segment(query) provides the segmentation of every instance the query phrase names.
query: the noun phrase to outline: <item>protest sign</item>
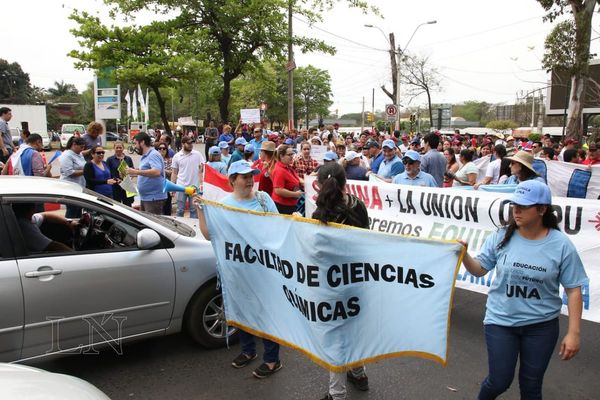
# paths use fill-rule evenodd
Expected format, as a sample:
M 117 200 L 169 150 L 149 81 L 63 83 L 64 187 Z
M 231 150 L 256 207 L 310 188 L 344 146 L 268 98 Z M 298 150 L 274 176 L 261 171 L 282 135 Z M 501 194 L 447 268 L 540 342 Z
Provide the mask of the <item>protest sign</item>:
M 260 109 L 256 108 L 257 109 L 240 109 L 240 117 L 241 123 L 259 123 L 261 122 L 260 113 Z
M 328 146 L 320 145 L 311 145 L 311 150 L 310 154 L 311 158 L 315 160 L 320 164 L 323 165 L 324 155 L 329 150 Z M 296 152 L 301 155 L 301 144 L 297 144 L 296 147 Z
M 486 238 L 509 220 L 511 210 L 508 193 L 486 192 L 471 190 L 432 188 L 398 185 L 378 182 L 348 181 L 346 190 L 364 201 L 368 210 L 371 230 L 382 232 L 442 240 L 463 239 L 469 243 L 469 253 L 473 256 L 477 255 Z M 568 198 L 553 196 L 553 208 L 558 217 L 560 228 L 574 244 L 583 262 L 591 284 L 583 286 L 584 307 L 583 318 L 600 323 L 600 202 L 596 200 Z M 494 276 L 493 271 L 480 278 L 473 277 L 461 266 L 457 279 L 457 286 L 486 294 Z M 306 207 L 306 215 L 310 217 L 316 208 L 315 201 L 318 190 L 315 177 L 305 177 Z M 566 305 L 562 312 L 566 313 Z
M 416 356 L 447 364 L 450 313 L 456 273 L 465 250 L 460 243 L 384 234 L 337 224 L 325 225 L 309 219 L 237 209 L 206 200 L 204 208 L 221 283 L 226 317 L 229 324 L 300 351 L 317 363 L 332 371 L 342 372 L 348 368 L 390 357 Z

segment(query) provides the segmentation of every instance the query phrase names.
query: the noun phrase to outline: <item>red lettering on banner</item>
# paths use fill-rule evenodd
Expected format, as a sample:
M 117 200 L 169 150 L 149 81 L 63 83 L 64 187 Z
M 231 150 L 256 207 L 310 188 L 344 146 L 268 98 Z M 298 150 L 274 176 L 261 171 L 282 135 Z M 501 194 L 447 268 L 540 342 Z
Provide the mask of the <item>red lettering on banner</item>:
M 371 192 L 369 195 L 369 185 L 346 184 L 346 192 L 354 195 L 364 202 L 365 206 L 369 209 L 374 209 L 376 208 L 380 210 L 382 209 L 382 202 L 378 187 L 376 186 L 371 186 Z

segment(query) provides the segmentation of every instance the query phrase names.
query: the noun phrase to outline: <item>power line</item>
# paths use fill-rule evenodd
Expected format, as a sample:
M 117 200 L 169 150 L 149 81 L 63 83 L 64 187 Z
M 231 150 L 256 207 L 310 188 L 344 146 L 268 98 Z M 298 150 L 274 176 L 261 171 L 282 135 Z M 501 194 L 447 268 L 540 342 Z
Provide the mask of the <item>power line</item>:
M 513 95 L 513 93 L 507 93 L 499 92 L 483 89 L 479 87 L 475 86 L 459 81 L 439 72 L 438 73 L 438 74 L 447 79 L 453 82 L 466 87 L 479 91 L 484 92 L 501 95 Z

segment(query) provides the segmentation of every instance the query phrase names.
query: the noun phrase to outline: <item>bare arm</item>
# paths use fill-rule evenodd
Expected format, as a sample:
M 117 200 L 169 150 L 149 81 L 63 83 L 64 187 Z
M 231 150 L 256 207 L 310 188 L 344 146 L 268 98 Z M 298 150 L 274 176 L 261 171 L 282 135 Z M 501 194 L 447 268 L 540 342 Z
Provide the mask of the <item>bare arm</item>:
M 581 287 L 574 288 L 565 288 L 568 300 L 567 302 L 568 312 L 568 331 L 561 344 L 560 351 L 559 353 L 562 360 L 568 360 L 574 357 L 580 350 L 580 329 L 583 303 Z
M 293 191 L 283 188 L 274 188 L 274 192 L 278 195 L 282 197 L 293 198 L 300 198 L 303 192 L 301 191 Z
M 206 240 L 210 240 L 210 235 L 208 229 L 206 220 L 203 209 L 200 207 L 198 207 L 198 211 L 199 227 L 202 234 L 205 238 Z M 202 199 L 199 195 L 195 195 L 192 201 L 196 204 L 201 204 Z
M 463 264 L 469 273 L 477 277 L 483 276 L 489 272 L 487 270 L 481 266 L 480 262 L 476 259 L 470 256 L 470 254 L 466 251 L 463 260 Z M 460 243 L 467 248 L 467 242 L 463 241 L 464 240 L 459 240 Z
M 174 183 L 176 183 L 177 179 L 178 169 L 173 168 L 172 171 L 170 178 L 170 180 Z

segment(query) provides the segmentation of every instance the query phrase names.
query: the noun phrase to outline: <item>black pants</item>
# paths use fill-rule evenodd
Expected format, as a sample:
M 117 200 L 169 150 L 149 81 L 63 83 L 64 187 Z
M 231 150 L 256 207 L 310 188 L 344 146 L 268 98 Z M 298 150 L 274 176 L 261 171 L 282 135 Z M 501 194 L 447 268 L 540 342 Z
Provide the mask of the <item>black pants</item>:
M 277 203 L 275 203 L 276 206 L 280 214 L 285 214 L 289 215 L 293 214 L 296 210 L 297 209 L 297 205 L 284 205 Z

